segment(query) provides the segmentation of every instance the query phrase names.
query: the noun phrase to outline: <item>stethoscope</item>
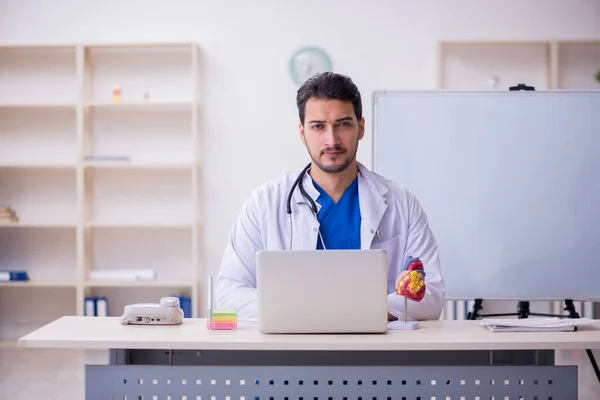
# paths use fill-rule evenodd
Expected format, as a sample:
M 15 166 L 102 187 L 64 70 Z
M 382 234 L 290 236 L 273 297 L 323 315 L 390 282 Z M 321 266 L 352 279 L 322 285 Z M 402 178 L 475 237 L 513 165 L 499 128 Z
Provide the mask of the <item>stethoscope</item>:
M 302 181 L 310 167 L 311 167 L 312 163 L 309 163 L 301 172 L 295 181 L 290 190 L 288 194 L 287 201 L 287 213 L 289 217 L 290 228 L 290 232 L 289 249 L 292 250 L 293 230 L 292 218 L 291 201 L 292 195 L 297 185 L 303 197 L 310 203 L 310 207 L 313 214 L 317 219 L 317 214 L 318 210 L 315 202 L 305 190 L 303 186 Z M 321 241 L 324 251 L 326 248 L 320 229 L 318 229 L 318 235 Z

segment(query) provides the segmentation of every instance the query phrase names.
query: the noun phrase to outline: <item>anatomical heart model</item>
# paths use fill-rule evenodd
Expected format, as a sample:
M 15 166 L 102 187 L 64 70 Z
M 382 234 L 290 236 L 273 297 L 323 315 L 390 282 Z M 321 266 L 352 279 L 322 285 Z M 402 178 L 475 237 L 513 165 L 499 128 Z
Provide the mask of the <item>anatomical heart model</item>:
M 425 275 L 423 265 L 418 257 L 411 257 L 409 256 L 403 267 L 403 271 L 406 270 L 411 271 L 403 277 L 398 287 L 398 294 L 399 294 L 413 301 L 420 302 L 425 295 L 426 287 L 424 279 Z
M 424 282 L 425 273 L 423 265 L 418 257 L 409 256 L 403 267 L 403 271 L 410 271 L 401 280 L 398 286 L 397 294 L 404 297 L 404 316 L 403 321 L 398 320 L 390 322 L 387 326 L 391 329 L 410 330 L 418 329 L 420 325 L 418 321 L 408 321 L 408 299 L 419 303 L 424 297 L 426 289 L 425 280 Z

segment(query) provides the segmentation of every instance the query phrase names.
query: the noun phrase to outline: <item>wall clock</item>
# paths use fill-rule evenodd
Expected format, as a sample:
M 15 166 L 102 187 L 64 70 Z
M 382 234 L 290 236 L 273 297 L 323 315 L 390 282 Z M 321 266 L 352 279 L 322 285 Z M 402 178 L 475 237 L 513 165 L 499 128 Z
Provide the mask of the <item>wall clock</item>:
M 301 85 L 310 77 L 317 73 L 331 71 L 331 61 L 326 52 L 319 48 L 315 47 L 307 47 L 299 49 L 291 58 L 290 63 L 290 72 L 294 81 L 297 85 Z

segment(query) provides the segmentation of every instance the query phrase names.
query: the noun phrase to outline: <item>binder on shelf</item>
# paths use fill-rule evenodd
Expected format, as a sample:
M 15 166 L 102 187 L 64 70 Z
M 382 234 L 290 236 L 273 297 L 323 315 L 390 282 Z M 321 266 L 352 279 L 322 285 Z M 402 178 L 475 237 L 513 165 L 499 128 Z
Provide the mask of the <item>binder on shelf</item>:
M 108 302 L 106 297 L 102 296 L 90 296 L 85 298 L 84 312 L 84 316 L 88 316 L 107 317 L 108 315 Z
M 9 270 L 0 270 L 0 282 L 15 281 L 29 281 L 29 277 L 26 271 L 17 270 L 19 271 Z
M 95 298 L 91 297 L 86 297 L 85 300 L 84 312 L 84 316 L 96 316 L 96 303 Z
M 108 309 L 107 298 L 105 297 L 97 297 L 96 300 L 96 316 L 101 317 L 107 317 L 108 315 Z

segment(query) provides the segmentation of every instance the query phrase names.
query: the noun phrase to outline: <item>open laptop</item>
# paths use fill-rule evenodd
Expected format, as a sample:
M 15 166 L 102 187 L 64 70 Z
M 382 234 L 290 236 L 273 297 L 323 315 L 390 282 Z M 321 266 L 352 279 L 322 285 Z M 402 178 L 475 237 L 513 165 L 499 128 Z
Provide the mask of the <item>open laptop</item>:
M 382 250 L 313 250 L 311 251 L 259 251 L 256 255 L 258 304 L 259 312 L 259 331 L 266 333 L 383 333 L 387 331 L 387 253 Z

